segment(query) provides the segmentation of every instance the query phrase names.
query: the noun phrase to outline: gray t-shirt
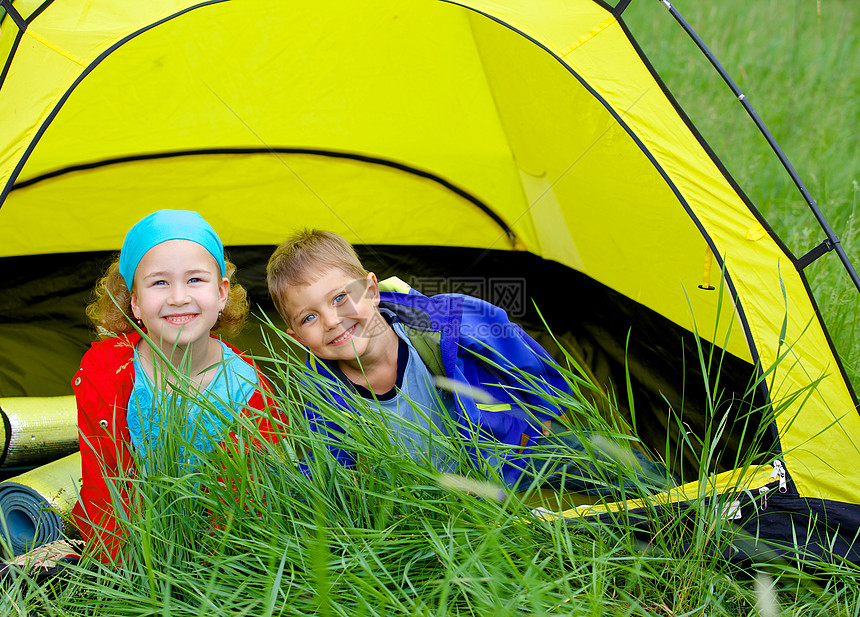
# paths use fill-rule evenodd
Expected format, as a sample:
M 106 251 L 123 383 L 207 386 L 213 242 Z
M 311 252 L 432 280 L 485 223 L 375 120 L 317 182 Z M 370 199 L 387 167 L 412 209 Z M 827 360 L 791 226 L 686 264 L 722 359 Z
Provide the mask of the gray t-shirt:
M 432 375 L 409 339 L 402 325 L 389 314 L 390 323 L 401 341 L 397 384 L 388 394 L 373 396 L 366 388 L 357 388 L 364 398 L 377 404 L 380 409 L 382 421 L 386 423 L 394 443 L 417 461 L 430 462 L 438 471 L 449 472 L 456 469 L 456 458 L 448 445 L 448 435 L 455 430 L 456 424 L 448 418 L 455 417 L 449 410 L 454 409 L 453 398 L 449 392 L 437 389 L 434 384 Z M 404 347 L 408 354 L 404 363 Z

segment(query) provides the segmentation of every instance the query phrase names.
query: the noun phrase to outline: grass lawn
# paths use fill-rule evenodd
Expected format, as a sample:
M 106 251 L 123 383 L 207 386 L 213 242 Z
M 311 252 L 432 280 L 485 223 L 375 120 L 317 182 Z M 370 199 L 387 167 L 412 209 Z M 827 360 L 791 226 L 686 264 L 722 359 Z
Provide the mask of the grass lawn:
M 436 446 L 450 452 L 457 463 L 453 476 L 441 476 L 427 462 L 417 463 L 392 443 L 386 422 L 375 421 L 368 403 L 354 402 L 362 417 L 331 406 L 312 389 L 294 388 L 278 393 L 279 405 L 288 418 L 292 440 L 197 455 L 193 473 L 187 467 L 188 445 L 181 441 L 185 411 L 164 412 L 159 451 L 147 453 L 147 467 L 125 481 L 134 509 L 115 513 L 126 521 L 121 566 L 96 564 L 90 555 L 51 585 L 35 586 L 22 579 L 3 588 L 7 614 L 68 616 L 329 615 L 472 615 L 626 615 L 649 616 L 710 615 L 857 615 L 860 605 L 857 565 L 833 560 L 781 561 L 765 550 L 755 559 L 736 563 L 723 558 L 739 547 L 748 552 L 764 548 L 726 522 L 727 498 L 695 500 L 678 510 L 666 509 L 660 496 L 633 520 L 623 510 L 611 519 L 567 519 L 535 512 L 539 504 L 558 511 L 555 491 L 503 492 L 492 468 L 470 459 L 459 438 L 434 437 Z M 598 503 L 650 492 L 666 478 L 644 477 L 628 464 L 631 444 L 581 392 L 590 382 L 574 368 L 564 374 L 575 392 L 554 402 L 577 408 L 592 432 L 591 443 L 612 455 L 599 469 L 609 486 L 620 486 L 619 474 L 627 480 L 623 495 L 590 498 Z M 357 455 L 358 468 L 347 470 L 330 457 L 323 436 L 311 433 L 302 414 L 307 401 L 344 428 L 345 438 L 339 445 Z M 281 355 L 277 384 L 294 384 L 302 363 Z M 251 421 L 235 428 L 240 444 L 252 444 L 256 425 Z M 294 465 L 297 450 L 312 454 L 309 476 Z M 702 461 L 714 452 L 705 448 Z
M 184 474 L 176 442 L 153 458 L 145 482 L 131 478 L 133 500 L 122 569 L 88 562 L 52 585 L 39 587 L 22 580 L 0 587 L 0 611 L 6 615 L 84 616 L 313 615 L 487 615 L 788 616 L 860 616 L 860 572 L 855 564 L 839 562 L 727 561 L 722 554 L 743 541 L 724 520 L 725 503 L 702 501 L 675 515 L 647 508 L 642 519 L 570 523 L 555 517 L 537 517 L 531 508 L 542 502 L 537 495 L 501 494 L 492 482 L 460 487 L 398 452 L 379 425 L 343 417 L 363 468 L 347 471 L 325 456 L 325 445 L 302 429 L 304 401 L 288 388 L 300 367 L 283 358 L 280 401 L 293 426 L 298 446 L 317 453 L 311 481 L 294 467 L 294 450 L 284 442 L 267 450 L 202 456 L 198 473 Z M 860 108 L 860 6 L 853 0 L 678 0 L 676 5 L 740 85 L 799 172 L 856 266 L 860 263 L 860 224 L 857 220 Z M 634 0 L 624 15 L 632 31 L 679 102 L 748 195 L 797 256 L 825 239 L 810 211 L 743 109 L 658 0 Z M 832 252 L 807 269 L 826 323 L 857 387 L 860 373 L 860 296 Z M 487 472 L 460 451 L 458 474 L 483 477 Z M 613 426 L 599 430 L 612 443 L 621 439 Z M 587 388 L 584 378 L 573 370 L 569 381 Z M 596 408 L 590 411 L 598 427 L 604 414 Z M 650 534 L 634 533 L 643 524 Z
M 727 0 L 704 2 L 678 0 L 674 5 L 694 28 L 741 89 L 782 148 L 840 240 L 856 270 L 860 261 L 860 222 L 857 217 L 860 188 L 860 73 L 854 68 L 860 59 L 860 7 L 849 0 Z M 635 0 L 623 15 L 642 47 L 673 94 L 745 192 L 796 256 L 801 256 L 826 238 L 803 198 L 740 103 L 659 1 Z M 805 270 L 824 318 L 855 389 L 860 379 L 860 295 L 833 251 Z

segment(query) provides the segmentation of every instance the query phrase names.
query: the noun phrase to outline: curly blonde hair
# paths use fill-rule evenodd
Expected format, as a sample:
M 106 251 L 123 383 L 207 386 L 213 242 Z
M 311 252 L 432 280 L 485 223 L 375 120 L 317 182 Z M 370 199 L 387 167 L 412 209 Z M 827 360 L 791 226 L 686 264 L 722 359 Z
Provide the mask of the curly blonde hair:
M 117 255 L 104 274 L 97 282 L 93 290 L 93 298 L 86 307 L 86 314 L 95 327 L 100 338 L 107 338 L 132 332 L 136 329 L 132 325 L 135 320 L 131 307 L 131 293 L 119 271 L 119 256 Z M 236 267 L 225 255 L 226 277 L 231 282 L 226 304 L 212 329 L 212 333 L 229 337 L 237 335 L 243 327 L 249 311 L 249 303 L 246 290 L 235 280 Z

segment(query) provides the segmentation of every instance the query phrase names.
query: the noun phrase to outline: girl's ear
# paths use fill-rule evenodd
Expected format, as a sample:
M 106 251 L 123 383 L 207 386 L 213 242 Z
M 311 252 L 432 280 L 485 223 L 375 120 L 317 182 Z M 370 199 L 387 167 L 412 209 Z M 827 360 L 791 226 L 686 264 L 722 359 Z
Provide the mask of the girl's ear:
M 228 278 L 224 277 L 221 281 L 219 285 L 219 310 L 223 310 L 225 308 L 229 294 L 230 286 L 230 282 Z
M 140 319 L 140 310 L 137 298 L 136 293 L 132 291 L 130 298 L 130 305 L 132 313 L 135 319 Z

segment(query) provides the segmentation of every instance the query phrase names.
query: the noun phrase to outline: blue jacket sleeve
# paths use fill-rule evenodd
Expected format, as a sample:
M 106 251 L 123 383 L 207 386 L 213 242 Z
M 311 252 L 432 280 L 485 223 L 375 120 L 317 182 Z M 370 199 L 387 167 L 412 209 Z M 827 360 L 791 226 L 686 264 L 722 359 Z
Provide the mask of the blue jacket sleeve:
M 510 414 L 533 423 L 532 416 L 542 421 L 560 416 L 565 411 L 556 401 L 572 394 L 571 387 L 558 370 L 555 362 L 547 352 L 518 325 L 510 321 L 505 311 L 491 304 L 475 299 L 463 303 L 463 312 L 459 332 L 459 343 L 464 360 L 470 355 L 483 359 L 478 368 L 473 368 L 469 381 L 473 385 L 482 384 L 497 400 L 514 403 L 520 400 L 528 409 L 513 405 Z
M 310 430 L 323 436 L 329 451 L 338 463 L 347 468 L 353 468 L 355 464 L 355 458 L 353 453 L 340 446 L 345 431 L 340 425 L 325 416 L 320 408 L 313 403 L 309 402 L 305 405 L 304 412 Z M 341 397 L 335 391 L 322 384 L 316 375 L 306 376 L 303 384 L 304 388 L 314 393 L 314 398 L 322 398 L 335 407 L 346 409 L 346 404 Z M 301 471 L 308 477 L 312 477 L 313 453 L 309 450 L 299 465 Z

